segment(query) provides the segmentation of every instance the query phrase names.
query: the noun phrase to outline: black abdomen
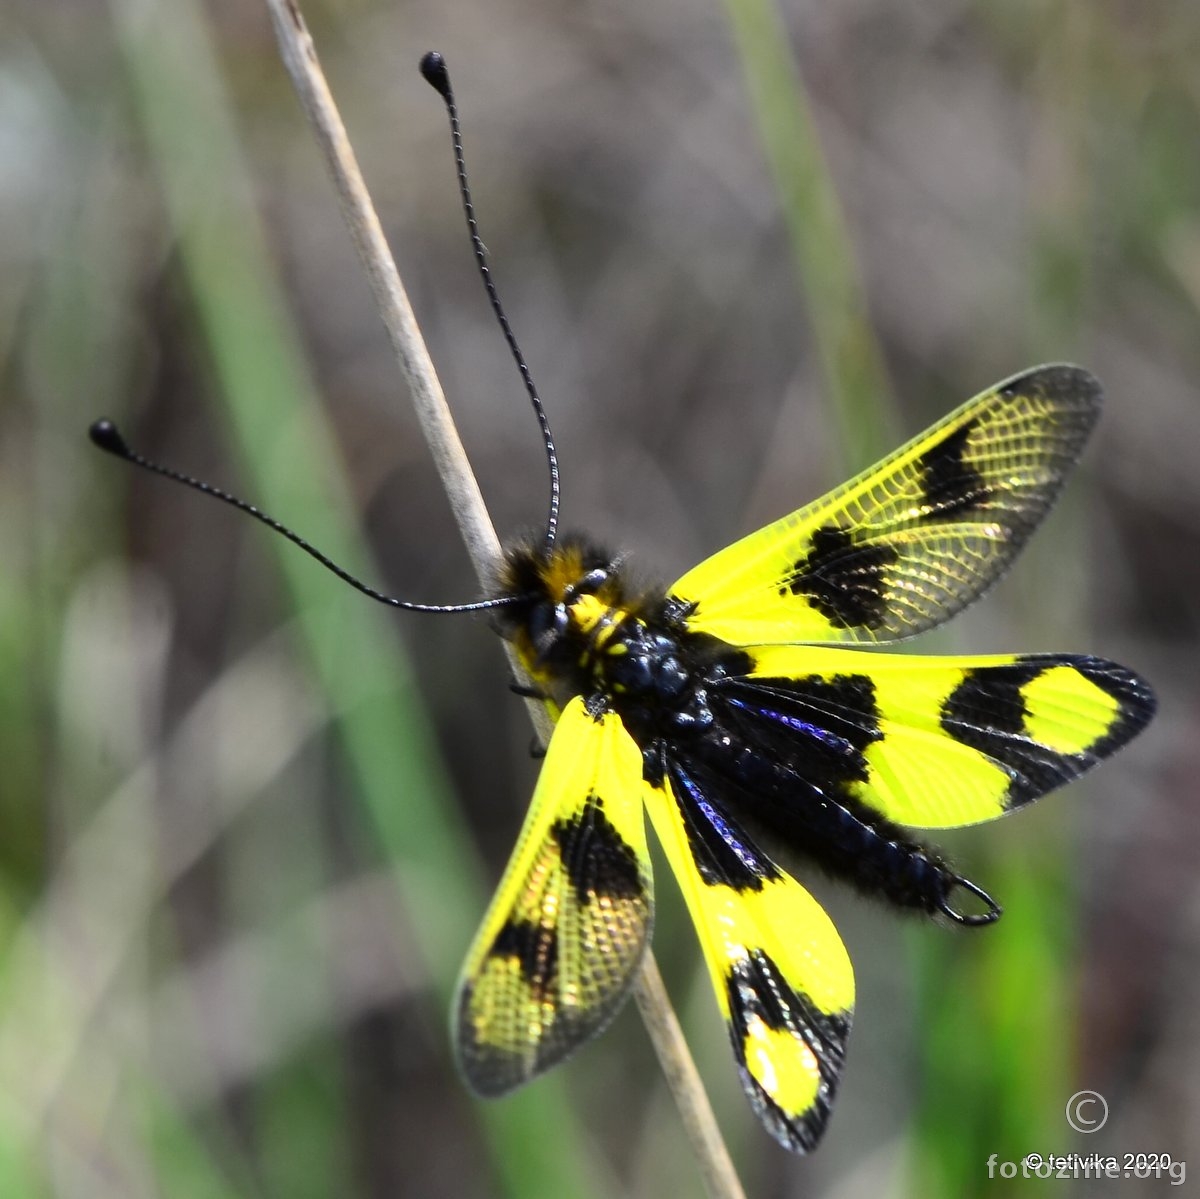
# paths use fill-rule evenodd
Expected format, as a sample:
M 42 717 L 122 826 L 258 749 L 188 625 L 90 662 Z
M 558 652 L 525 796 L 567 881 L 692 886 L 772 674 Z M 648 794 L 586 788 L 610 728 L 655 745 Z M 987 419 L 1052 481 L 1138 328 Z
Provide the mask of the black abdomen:
M 749 815 L 805 859 L 868 895 L 883 899 L 899 907 L 927 912 L 947 911 L 948 896 L 962 882 L 933 849 L 847 795 L 831 795 L 783 760 L 717 725 L 674 748 L 703 793 L 721 798 Z

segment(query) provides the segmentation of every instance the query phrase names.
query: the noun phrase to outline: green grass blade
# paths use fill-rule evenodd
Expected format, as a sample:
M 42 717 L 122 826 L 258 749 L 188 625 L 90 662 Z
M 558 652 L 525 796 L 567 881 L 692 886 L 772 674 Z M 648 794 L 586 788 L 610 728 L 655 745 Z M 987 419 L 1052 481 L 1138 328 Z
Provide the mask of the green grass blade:
M 891 449 L 897 441 L 884 366 L 870 326 L 851 237 L 819 141 L 812 110 L 790 50 L 788 32 L 774 0 L 726 0 L 724 5 L 735 39 L 759 135 L 771 169 L 789 233 L 797 277 L 806 300 L 829 408 L 847 475 L 853 473 Z
M 335 443 L 311 385 L 256 215 L 246 199 L 251 185 L 198 8 L 183 0 L 161 5 L 153 15 L 131 0 L 115 2 L 132 87 L 178 237 L 183 272 L 220 388 L 227 423 L 255 492 L 268 509 L 283 512 L 337 560 L 357 570 L 369 557 L 356 537 L 346 488 L 329 478 L 328 463 Z M 484 907 L 478 864 L 435 755 L 410 674 L 385 617 L 280 542 L 278 555 L 315 677 L 335 712 L 354 776 L 388 851 L 400 863 L 424 957 L 443 1001 L 450 996 L 461 950 Z M 507 1106 L 477 1108 L 493 1150 L 493 1167 L 508 1194 L 592 1193 L 592 1171 L 558 1079 L 548 1080 Z

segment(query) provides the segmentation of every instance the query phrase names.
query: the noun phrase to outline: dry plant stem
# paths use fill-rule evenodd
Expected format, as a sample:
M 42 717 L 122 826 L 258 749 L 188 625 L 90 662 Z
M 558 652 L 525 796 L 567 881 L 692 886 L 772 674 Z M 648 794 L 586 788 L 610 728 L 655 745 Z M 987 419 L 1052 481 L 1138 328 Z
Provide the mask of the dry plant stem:
M 501 549 L 376 213 L 296 0 L 267 0 L 284 61 L 330 168 L 351 235 L 365 268 L 422 427 L 477 574 L 486 583 Z M 634 985 L 634 994 L 688 1134 L 699 1159 L 699 1167 L 713 1199 L 743 1199 L 743 1193 L 650 949 Z M 540 739 L 546 744 L 553 726 L 543 705 L 535 702 L 529 706 Z M 524 674 L 510 647 L 505 647 L 517 678 Z
M 697 1167 L 703 1177 L 708 1194 L 716 1199 L 744 1199 L 744 1193 L 730 1158 L 679 1022 L 670 1003 L 660 971 L 652 954 L 648 950 L 634 985 L 634 994 L 641 1016 L 655 1049 L 661 1068 L 676 1102 L 687 1137 L 698 1151 Z

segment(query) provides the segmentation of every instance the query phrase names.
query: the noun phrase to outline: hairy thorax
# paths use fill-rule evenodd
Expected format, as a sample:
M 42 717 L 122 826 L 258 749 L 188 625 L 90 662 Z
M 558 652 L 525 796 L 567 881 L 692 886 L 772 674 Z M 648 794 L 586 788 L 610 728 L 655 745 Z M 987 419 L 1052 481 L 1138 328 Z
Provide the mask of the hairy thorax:
M 616 711 L 641 747 L 660 737 L 679 738 L 702 731 L 713 724 L 707 696 L 712 684 L 737 669 L 738 651 L 716 639 L 687 631 L 683 623 L 690 609 L 658 589 L 631 590 L 615 558 L 582 538 L 564 538 L 551 549 L 520 547 L 508 552 L 499 592 L 522 598 L 501 611 L 499 632 L 512 642 L 538 688 L 560 708 L 575 694 Z

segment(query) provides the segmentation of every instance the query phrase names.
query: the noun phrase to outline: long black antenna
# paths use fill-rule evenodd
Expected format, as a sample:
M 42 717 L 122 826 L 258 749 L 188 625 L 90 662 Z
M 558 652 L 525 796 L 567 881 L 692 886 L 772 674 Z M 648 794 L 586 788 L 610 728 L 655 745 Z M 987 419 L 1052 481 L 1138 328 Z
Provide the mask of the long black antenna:
M 462 613 L 502 607 L 523 600 L 524 596 L 504 596 L 470 603 L 449 605 L 424 604 L 401 600 L 381 592 L 362 582 L 290 529 L 258 508 L 222 489 L 155 462 L 130 449 L 116 425 L 110 420 L 103 418 L 94 422 L 89 429 L 90 440 L 99 448 L 134 465 L 217 499 L 253 517 L 300 548 L 342 580 L 360 592 L 377 601 L 401 609 L 434 613 Z
M 420 72 L 442 97 L 448 113 L 460 195 L 476 260 L 491 306 L 520 373 L 542 433 L 550 473 L 551 491 L 545 538 L 547 549 L 553 546 L 557 532 L 560 498 L 560 483 L 558 462 L 548 418 L 528 367 L 500 301 L 487 260 L 486 251 L 480 235 L 467 178 L 459 118 L 444 57 L 436 51 L 429 51 L 420 60 Z

